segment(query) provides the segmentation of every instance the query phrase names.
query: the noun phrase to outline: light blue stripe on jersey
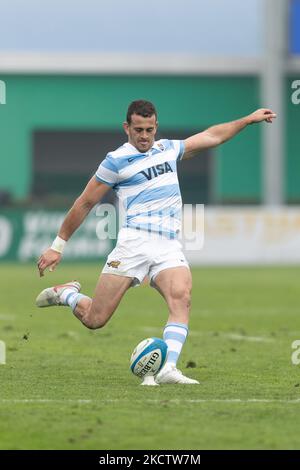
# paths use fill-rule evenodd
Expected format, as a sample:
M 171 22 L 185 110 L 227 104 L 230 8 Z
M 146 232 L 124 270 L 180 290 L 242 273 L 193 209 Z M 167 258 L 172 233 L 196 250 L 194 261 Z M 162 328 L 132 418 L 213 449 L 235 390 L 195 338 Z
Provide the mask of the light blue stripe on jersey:
M 137 153 L 139 154 L 130 154 L 115 158 L 114 161 L 115 167 L 117 168 L 117 172 L 125 168 L 130 166 L 135 163 L 139 160 L 143 159 L 148 155 L 141 153 Z
M 118 183 L 116 190 L 117 189 L 120 187 L 128 187 L 138 185 L 144 183 L 145 183 L 146 179 L 144 175 L 140 172 L 131 177 Z
M 126 220 L 129 221 L 136 217 L 138 217 L 142 216 L 142 217 L 146 216 L 146 215 L 150 217 L 153 216 L 159 216 L 161 217 L 168 216 L 176 218 L 179 220 L 181 219 L 181 209 L 171 209 L 168 207 L 166 208 L 157 210 L 153 210 L 137 212 L 135 214 L 129 215 L 126 216 Z
M 163 186 L 150 190 L 146 189 L 133 196 L 128 197 L 126 201 L 126 209 L 136 204 L 143 204 L 147 202 L 176 196 L 180 198 L 180 190 L 178 184 L 174 184 L 168 185 Z
M 114 183 L 110 183 L 105 180 L 101 179 L 97 174 L 95 174 L 96 180 L 107 185 L 111 187 L 112 187 L 116 185 Z
M 185 146 L 184 141 L 180 141 L 180 149 L 179 154 L 177 158 L 177 160 L 181 160 L 185 151 Z
M 141 223 L 139 222 L 135 223 L 131 221 L 123 225 L 123 227 L 136 228 L 134 229 L 145 231 L 149 233 L 159 233 L 160 235 L 164 235 L 165 237 L 169 239 L 173 239 L 177 238 L 178 234 L 178 232 L 170 229 L 164 229 L 156 224 L 146 223 Z
M 115 173 L 118 173 L 118 171 L 117 167 L 115 163 L 116 160 L 111 157 L 108 155 L 103 161 L 101 164 L 103 167 Z
M 168 208 L 157 210 L 151 210 L 142 212 L 138 212 L 132 215 L 127 215 L 126 220 L 123 226 L 128 227 L 134 228 L 140 230 L 144 230 L 150 233 L 158 233 L 161 235 L 167 236 L 167 238 L 172 239 L 176 238 L 178 234 L 178 229 L 174 230 L 174 224 L 177 228 L 180 223 L 181 219 L 181 209 L 172 209 Z M 175 222 L 168 225 L 168 229 L 161 223 L 165 223 L 165 217 L 169 217 Z M 139 217 L 149 217 L 149 223 L 139 222 Z M 151 218 L 159 216 L 160 222 L 152 223 Z

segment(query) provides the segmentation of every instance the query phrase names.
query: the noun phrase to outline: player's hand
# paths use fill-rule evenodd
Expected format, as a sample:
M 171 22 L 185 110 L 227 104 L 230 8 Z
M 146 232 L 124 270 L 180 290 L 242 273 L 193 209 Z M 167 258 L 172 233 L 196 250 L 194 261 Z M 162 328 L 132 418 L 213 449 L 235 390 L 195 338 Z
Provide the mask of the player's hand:
M 48 248 L 40 257 L 38 260 L 37 264 L 39 272 L 40 277 L 44 276 L 44 272 L 48 267 L 50 272 L 54 271 L 59 262 L 60 262 L 62 255 L 54 250 L 50 248 Z
M 249 119 L 249 123 L 258 123 L 264 121 L 268 123 L 272 123 L 273 121 L 277 116 L 276 112 L 275 114 L 271 109 L 267 109 L 263 108 L 259 109 L 253 113 L 248 116 Z

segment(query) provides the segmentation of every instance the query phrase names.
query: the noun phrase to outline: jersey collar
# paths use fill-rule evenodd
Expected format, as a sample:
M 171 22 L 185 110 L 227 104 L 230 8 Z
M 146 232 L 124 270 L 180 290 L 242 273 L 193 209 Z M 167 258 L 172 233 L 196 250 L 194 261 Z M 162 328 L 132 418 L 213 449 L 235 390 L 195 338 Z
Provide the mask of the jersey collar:
M 129 150 L 132 152 L 141 154 L 148 155 L 153 149 L 157 150 L 162 151 L 164 150 L 163 146 L 158 142 L 160 141 L 155 141 L 153 145 L 150 150 L 149 150 L 145 153 L 139 151 L 138 149 L 128 142 L 127 142 L 123 145 Z

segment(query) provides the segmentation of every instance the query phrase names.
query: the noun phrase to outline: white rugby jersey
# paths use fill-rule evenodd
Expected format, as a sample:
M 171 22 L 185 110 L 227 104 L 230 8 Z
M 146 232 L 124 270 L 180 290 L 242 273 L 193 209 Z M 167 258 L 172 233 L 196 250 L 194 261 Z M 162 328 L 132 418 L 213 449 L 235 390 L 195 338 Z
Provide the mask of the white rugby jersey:
M 113 152 L 108 153 L 106 157 L 101 163 L 96 173 L 96 179 L 112 187 L 121 201 L 126 212 L 125 221 L 123 226 L 158 233 L 172 239 L 179 235 L 181 227 L 181 214 L 182 202 L 177 173 L 177 161 L 182 158 L 184 151 L 184 141 L 163 139 L 155 142 L 151 149 L 145 153 L 140 153 L 131 143 L 126 143 Z

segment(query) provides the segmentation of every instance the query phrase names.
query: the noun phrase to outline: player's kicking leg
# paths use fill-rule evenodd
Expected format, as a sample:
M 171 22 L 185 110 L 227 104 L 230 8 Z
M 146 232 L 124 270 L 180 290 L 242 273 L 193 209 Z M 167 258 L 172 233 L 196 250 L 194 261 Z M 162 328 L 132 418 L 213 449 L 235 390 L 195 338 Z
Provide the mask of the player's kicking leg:
M 188 333 L 188 326 L 190 307 L 190 295 L 192 284 L 191 274 L 189 268 L 185 267 L 176 267 L 165 269 L 158 273 L 155 279 L 155 286 L 165 299 L 169 309 L 169 316 L 167 324 L 165 328 L 163 337 L 168 346 L 168 354 L 166 363 L 162 369 L 156 377 L 157 383 L 162 384 L 167 383 L 172 384 L 200 384 L 197 380 L 184 376 L 181 371 L 177 369 L 177 362 Z
M 35 303 L 39 307 L 44 307 L 62 305 L 70 306 L 74 314 L 87 328 L 94 329 L 103 327 L 107 322 L 115 311 L 127 289 L 131 286 L 132 281 L 131 277 L 122 276 L 111 274 L 101 274 L 97 284 L 93 300 L 89 297 L 79 293 L 81 287 L 78 282 L 69 282 L 65 284 L 52 287 L 43 290 L 38 296 Z

